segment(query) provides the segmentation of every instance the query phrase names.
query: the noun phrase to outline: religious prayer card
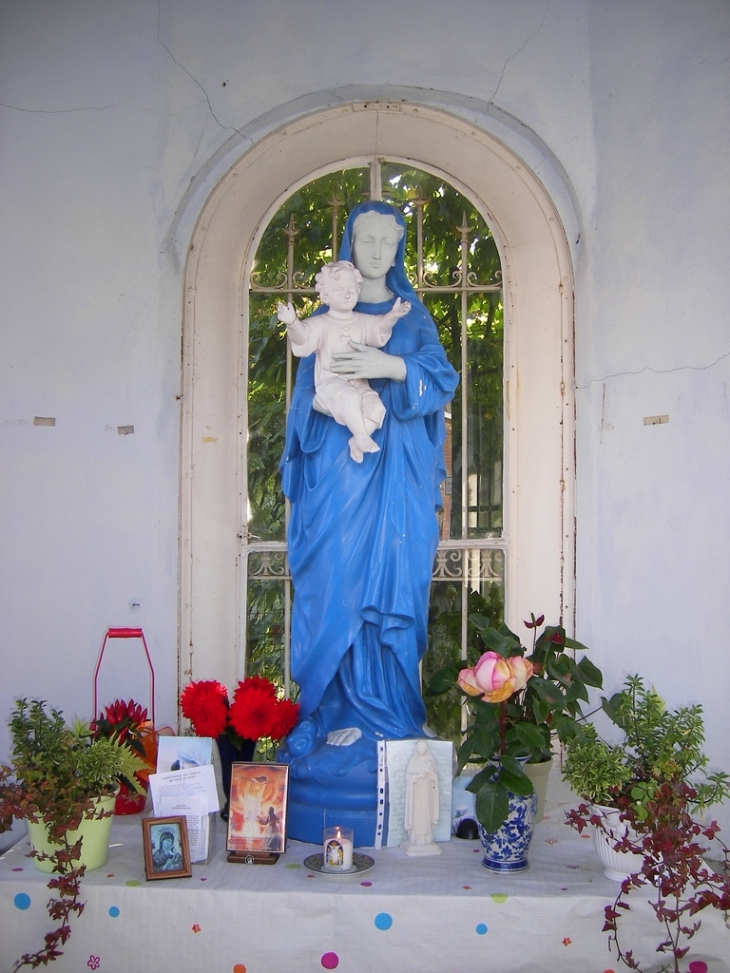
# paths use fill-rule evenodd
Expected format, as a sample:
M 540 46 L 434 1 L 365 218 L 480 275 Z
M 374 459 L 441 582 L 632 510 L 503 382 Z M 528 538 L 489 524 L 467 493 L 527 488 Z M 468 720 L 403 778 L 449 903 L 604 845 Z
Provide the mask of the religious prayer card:
M 156 771 L 162 773 L 206 765 L 212 763 L 212 738 L 208 737 L 180 736 L 172 736 L 160 735 L 158 743 L 158 751 Z
M 172 798 L 178 798 L 182 799 L 198 795 L 204 795 L 207 803 L 207 812 L 217 812 L 220 807 L 214 769 L 211 763 L 205 766 L 164 773 L 153 774 L 149 776 L 151 794 L 155 816 L 165 816 L 161 810 L 162 802 Z
M 396 846 L 409 838 L 404 826 L 406 791 L 406 770 L 415 750 L 417 739 L 392 741 L 382 741 L 378 743 L 378 802 L 379 816 L 376 826 L 375 847 Z M 439 782 L 439 819 L 433 830 L 433 840 L 438 841 L 449 841 L 451 836 L 452 810 L 453 742 L 427 738 L 423 738 L 436 766 Z

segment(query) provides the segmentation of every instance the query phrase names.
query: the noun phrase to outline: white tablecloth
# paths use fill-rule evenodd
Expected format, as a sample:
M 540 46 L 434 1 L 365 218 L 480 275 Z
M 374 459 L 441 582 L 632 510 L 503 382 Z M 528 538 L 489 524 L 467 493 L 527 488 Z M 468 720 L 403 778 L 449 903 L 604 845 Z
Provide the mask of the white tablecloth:
M 218 821 L 210 863 L 193 866 L 193 878 L 145 882 L 140 817 L 115 818 L 108 861 L 101 869 L 88 873 L 83 882 L 84 913 L 76 920 L 64 953 L 50 968 L 55 973 L 158 973 L 317 973 L 335 968 L 339 973 L 601 973 L 622 970 L 602 931 L 604 910 L 619 888 L 603 876 L 590 839 L 579 836 L 564 823 L 564 810 L 573 801 L 554 768 L 546 819 L 537 826 L 530 850 L 528 872 L 509 876 L 494 875 L 482 867 L 479 842 L 452 840 L 438 857 L 408 858 L 399 849 L 365 850 L 376 861 L 372 868 L 357 875 L 330 877 L 306 869 L 304 859 L 318 849 L 292 840 L 278 864 L 246 866 L 226 863 L 224 824 Z M 38 949 L 51 922 L 46 912 L 47 879 L 25 855 L 29 849 L 25 839 L 0 857 L 0 972 L 8 973 L 19 955 Z M 701 914 L 702 927 L 682 965 L 683 973 L 727 973 L 730 969 L 730 934 L 720 913 Z M 651 968 L 662 929 L 644 902 L 627 918 L 624 942 Z

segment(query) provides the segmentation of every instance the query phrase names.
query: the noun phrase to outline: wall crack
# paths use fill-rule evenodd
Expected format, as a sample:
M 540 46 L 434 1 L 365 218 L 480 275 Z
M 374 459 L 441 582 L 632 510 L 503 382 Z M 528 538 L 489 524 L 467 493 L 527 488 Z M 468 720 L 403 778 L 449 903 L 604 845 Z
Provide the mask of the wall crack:
M 592 385 L 602 383 L 613 379 L 631 376 L 637 376 L 647 372 L 658 375 L 672 374 L 687 371 L 705 371 L 715 367 L 721 362 L 730 357 L 730 351 L 719 356 L 713 361 L 705 365 L 686 365 L 665 369 L 659 369 L 649 366 L 636 370 L 629 370 L 609 374 L 599 378 L 592 379 L 587 383 L 583 385 L 575 385 L 576 390 L 586 390 Z
M 524 51 L 527 46 L 543 29 L 550 7 L 551 0 L 547 0 L 547 2 L 542 19 L 539 25 L 526 39 L 520 48 L 507 58 L 504 63 L 495 90 L 489 98 L 487 102 L 492 103 L 496 97 L 506 73 L 507 68 L 511 61 Z
M 236 126 L 228 126 L 221 122 L 214 111 L 208 94 L 201 82 L 181 63 L 176 59 L 171 49 L 161 38 L 161 0 L 157 0 L 157 41 L 168 54 L 174 64 L 184 72 L 190 80 L 194 83 L 204 96 L 210 115 L 219 127 L 225 131 L 233 131 L 243 138 L 247 138 Z

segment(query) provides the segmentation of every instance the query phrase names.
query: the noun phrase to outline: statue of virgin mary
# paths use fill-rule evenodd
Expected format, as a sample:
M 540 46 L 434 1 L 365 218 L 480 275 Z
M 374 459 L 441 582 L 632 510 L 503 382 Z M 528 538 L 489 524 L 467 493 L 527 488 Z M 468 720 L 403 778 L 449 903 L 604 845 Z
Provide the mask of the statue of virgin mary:
M 284 491 L 292 506 L 288 532 L 288 553 L 294 589 L 291 646 L 292 676 L 300 687 L 301 720 L 278 757 L 290 764 L 289 835 L 297 839 L 320 842 L 323 825 L 334 823 L 355 827 L 355 844 L 372 845 L 377 804 L 377 740 L 423 737 L 425 710 L 420 691 L 419 664 L 426 649 L 430 579 L 438 540 L 436 512 L 441 504 L 440 485 L 444 478 L 444 407 L 452 398 L 459 379 L 440 343 L 434 322 L 407 279 L 404 265 L 405 222 L 399 210 L 380 201 L 357 205 L 347 220 L 339 258 L 352 261 L 364 277 L 357 312 L 382 315 L 391 309 L 397 297 L 412 304 L 410 312 L 398 320 L 384 349 L 353 343 L 351 352 L 337 355 L 332 368 L 346 378 L 366 378 L 386 406 L 382 427 L 372 433 L 380 451 L 365 454 L 362 464 L 353 462 L 348 447 L 349 429 L 315 408 L 314 355 L 300 361 L 287 422 L 286 443 L 280 467 Z

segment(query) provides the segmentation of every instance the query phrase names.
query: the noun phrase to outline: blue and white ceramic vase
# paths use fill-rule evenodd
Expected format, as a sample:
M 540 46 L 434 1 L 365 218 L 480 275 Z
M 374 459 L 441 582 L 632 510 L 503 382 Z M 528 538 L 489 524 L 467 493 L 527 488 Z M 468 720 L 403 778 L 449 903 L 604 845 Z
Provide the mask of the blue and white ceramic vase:
M 507 818 L 496 832 L 488 833 L 479 823 L 479 831 L 484 851 L 482 866 L 495 872 L 519 872 L 528 868 L 527 856 L 536 821 L 538 800 L 535 791 L 528 796 L 519 796 L 510 792 Z

